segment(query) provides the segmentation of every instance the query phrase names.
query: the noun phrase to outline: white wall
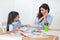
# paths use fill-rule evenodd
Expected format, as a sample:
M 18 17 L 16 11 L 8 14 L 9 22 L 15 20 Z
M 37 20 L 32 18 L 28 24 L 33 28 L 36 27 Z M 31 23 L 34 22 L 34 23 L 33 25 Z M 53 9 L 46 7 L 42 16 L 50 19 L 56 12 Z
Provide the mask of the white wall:
M 59 28 L 60 30 L 60 0 L 49 0 L 48 3 L 50 5 L 51 11 L 50 9 L 50 14 L 53 15 L 53 21 L 51 27 L 54 28 Z
M 15 8 L 13 8 L 17 11 L 19 11 L 22 23 L 23 24 L 31 24 L 32 22 L 33 10 L 33 5 L 34 7 L 33 3 L 34 5 L 34 0 L 15 0 Z
M 20 12 L 21 16 L 20 14 L 21 18 L 21 20 L 23 24 L 33 24 L 35 18 L 38 12 L 38 10 L 39 6 L 43 3 L 47 3 L 47 1 L 45 0 L 15 0 L 15 9 L 14 7 L 15 10 Z
M 34 5 L 33 10 L 33 21 L 34 21 L 39 11 L 39 7 L 42 5 L 40 4 L 47 3 L 49 2 L 46 0 L 34 0 L 34 4 L 32 5 Z
M 39 7 L 42 3 L 46 3 L 49 4 L 50 8 L 51 9 L 50 14 L 53 15 L 53 21 L 51 27 L 54 28 L 60 28 L 60 21 L 59 17 L 60 17 L 59 15 L 60 11 L 59 12 L 60 8 L 60 5 L 59 7 L 60 1 L 60 0 L 7 0 L 3 1 L 5 0 L 0 0 L 0 24 L 5 21 L 7 21 L 7 16 L 10 11 L 14 10 L 19 12 L 20 14 L 20 18 L 22 22 L 22 24 L 33 24 L 35 18 L 38 12 L 39 8 Z
M 1 24 L 1 23 L 7 21 L 7 16 L 10 11 L 14 10 L 14 0 L 0 0 L 0 26 Z
M 60 15 L 59 12 L 60 14 L 60 7 L 59 3 L 60 5 L 60 0 L 35 0 L 34 5 L 34 15 L 36 16 L 38 12 L 39 8 L 39 6 L 43 3 L 47 3 L 49 5 L 50 9 L 50 13 L 48 14 L 51 14 L 53 16 L 53 20 L 51 25 L 50 28 L 59 28 L 60 30 L 60 17 L 59 19 Z

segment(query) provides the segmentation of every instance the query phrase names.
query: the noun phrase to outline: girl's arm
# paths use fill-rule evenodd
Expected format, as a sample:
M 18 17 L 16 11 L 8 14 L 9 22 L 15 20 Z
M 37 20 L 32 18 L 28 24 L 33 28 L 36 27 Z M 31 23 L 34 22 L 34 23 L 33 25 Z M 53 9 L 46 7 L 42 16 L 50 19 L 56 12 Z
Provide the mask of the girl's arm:
M 21 25 L 21 27 L 31 27 L 31 25 L 29 24 L 24 24 L 26 25 Z
M 18 25 L 14 30 L 12 25 L 11 25 L 9 25 L 9 32 L 13 32 L 18 31 Z

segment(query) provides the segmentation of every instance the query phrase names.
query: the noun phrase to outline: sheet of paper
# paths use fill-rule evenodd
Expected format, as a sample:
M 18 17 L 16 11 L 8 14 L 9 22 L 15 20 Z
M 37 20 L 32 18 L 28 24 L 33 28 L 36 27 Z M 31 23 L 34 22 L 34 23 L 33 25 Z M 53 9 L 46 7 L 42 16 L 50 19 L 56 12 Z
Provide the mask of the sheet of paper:
M 34 28 L 27 27 L 23 27 L 19 29 L 26 32 L 32 32 L 32 30 L 37 30 Z

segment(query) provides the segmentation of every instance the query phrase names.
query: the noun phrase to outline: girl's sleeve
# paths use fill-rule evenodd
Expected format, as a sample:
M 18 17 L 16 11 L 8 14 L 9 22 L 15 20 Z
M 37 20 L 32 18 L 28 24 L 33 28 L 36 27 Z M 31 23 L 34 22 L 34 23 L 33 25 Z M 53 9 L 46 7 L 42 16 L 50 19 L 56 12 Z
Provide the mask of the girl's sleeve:
M 12 31 L 13 29 L 13 27 L 10 23 L 9 27 L 9 31 Z
M 18 26 L 20 27 L 22 25 L 20 19 L 18 22 Z

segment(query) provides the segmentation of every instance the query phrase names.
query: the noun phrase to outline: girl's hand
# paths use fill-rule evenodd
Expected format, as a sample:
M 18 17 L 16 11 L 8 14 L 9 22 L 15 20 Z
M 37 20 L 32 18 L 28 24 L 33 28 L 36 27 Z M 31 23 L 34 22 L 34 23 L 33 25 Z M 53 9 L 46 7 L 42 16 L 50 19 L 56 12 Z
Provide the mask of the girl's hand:
M 17 32 L 18 30 L 18 25 L 14 30 L 13 28 L 13 32 Z
M 17 25 L 16 30 L 18 30 L 19 29 Z

